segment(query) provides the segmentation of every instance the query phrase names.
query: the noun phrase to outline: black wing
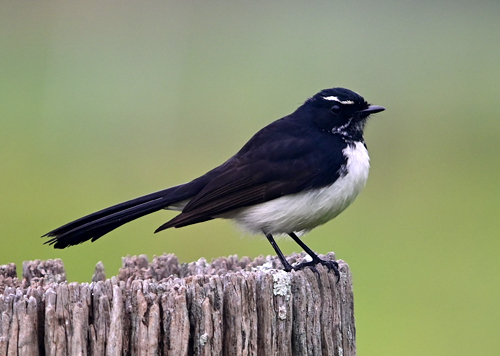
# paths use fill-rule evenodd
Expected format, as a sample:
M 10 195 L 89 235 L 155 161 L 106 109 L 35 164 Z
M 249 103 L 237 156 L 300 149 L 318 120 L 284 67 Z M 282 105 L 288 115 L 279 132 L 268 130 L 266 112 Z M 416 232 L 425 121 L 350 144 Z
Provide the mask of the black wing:
M 265 202 L 282 196 L 296 193 L 310 189 L 323 187 L 333 183 L 339 176 L 341 167 L 347 163 L 342 151 L 346 144 L 340 137 L 326 133 L 315 131 L 315 135 L 320 135 L 319 140 L 314 140 L 305 129 L 300 131 L 284 132 L 258 132 L 241 151 L 228 161 L 218 175 L 211 180 L 199 193 L 194 196 L 179 215 L 158 228 L 156 232 L 172 227 L 181 227 L 212 219 L 218 215 L 240 208 Z

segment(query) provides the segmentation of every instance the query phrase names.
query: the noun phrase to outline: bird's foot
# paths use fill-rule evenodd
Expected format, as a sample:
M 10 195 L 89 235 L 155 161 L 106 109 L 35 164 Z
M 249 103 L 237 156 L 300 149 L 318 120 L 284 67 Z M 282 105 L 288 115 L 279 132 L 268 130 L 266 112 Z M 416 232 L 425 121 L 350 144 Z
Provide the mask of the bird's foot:
M 312 261 L 304 262 L 300 263 L 294 266 L 290 266 L 290 268 L 296 271 L 301 270 L 306 267 L 308 267 L 316 273 L 319 274 L 316 268 L 316 265 L 320 264 L 328 268 L 328 270 L 333 271 L 337 279 L 337 283 L 339 282 L 340 278 L 339 266 L 337 262 L 335 261 L 328 260 L 324 260 L 316 256 L 316 257 L 311 260 Z

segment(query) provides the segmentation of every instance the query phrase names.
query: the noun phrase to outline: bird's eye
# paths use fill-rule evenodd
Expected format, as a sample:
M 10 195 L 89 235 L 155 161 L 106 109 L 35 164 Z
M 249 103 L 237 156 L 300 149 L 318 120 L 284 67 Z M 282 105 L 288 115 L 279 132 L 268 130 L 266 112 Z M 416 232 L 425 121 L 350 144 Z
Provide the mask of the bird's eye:
M 333 107 L 332 105 L 331 112 L 335 114 L 339 114 L 341 111 L 341 107 L 337 105 L 334 105 Z

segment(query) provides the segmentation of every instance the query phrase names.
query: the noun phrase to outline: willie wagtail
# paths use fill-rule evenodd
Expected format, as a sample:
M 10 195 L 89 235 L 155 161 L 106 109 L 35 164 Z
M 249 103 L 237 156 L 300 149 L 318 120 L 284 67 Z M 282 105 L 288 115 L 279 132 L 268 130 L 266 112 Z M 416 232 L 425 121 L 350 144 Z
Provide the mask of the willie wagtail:
M 51 231 L 45 235 L 52 238 L 46 242 L 57 248 L 65 248 L 89 240 L 93 241 L 124 224 L 143 216 L 164 209 L 181 211 L 178 215 L 158 228 L 155 232 L 173 227 L 177 228 L 217 218 L 231 219 L 245 230 L 254 233 L 264 233 L 279 257 L 286 271 L 301 269 L 306 266 L 325 265 L 339 277 L 338 266 L 335 261 L 324 261 L 297 237 L 334 218 L 352 203 L 367 181 L 369 169 L 369 158 L 363 136 L 363 130 L 368 117 L 372 114 L 383 111 L 384 107 L 368 104 L 359 94 L 344 88 L 324 89 L 310 98 L 294 112 L 268 125 L 255 134 L 237 153 L 224 163 L 192 181 L 118 204 L 83 217 Z M 273 238 L 277 234 L 287 234 L 311 257 L 311 261 L 292 266 L 286 259 Z

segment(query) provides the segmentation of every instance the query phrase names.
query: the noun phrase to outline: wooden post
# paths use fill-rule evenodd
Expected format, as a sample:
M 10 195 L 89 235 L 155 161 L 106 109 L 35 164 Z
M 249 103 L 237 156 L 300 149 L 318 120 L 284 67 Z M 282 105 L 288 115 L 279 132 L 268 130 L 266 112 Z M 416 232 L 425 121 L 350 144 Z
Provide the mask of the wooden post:
M 23 263 L 23 280 L 17 278 L 15 264 L 0 266 L 0 356 L 75 355 L 139 355 L 143 356 L 170 355 L 334 355 L 352 356 L 356 354 L 352 283 L 349 267 L 345 262 L 339 261 L 341 277 L 338 284 L 334 273 L 319 265 L 316 272 L 308 268 L 301 271 L 288 273 L 284 272 L 278 259 L 271 257 L 259 257 L 254 260 L 233 256 L 217 259 L 210 263 L 203 259 L 187 264 L 179 264 L 176 256 L 169 254 L 155 257 L 150 264 L 144 255 L 124 258 L 118 275 L 106 280 L 102 263 L 98 263 L 91 283 L 67 283 L 62 260 L 32 261 Z M 290 261 L 302 261 L 304 254 L 288 256 Z M 334 259 L 331 253 L 323 258 Z

